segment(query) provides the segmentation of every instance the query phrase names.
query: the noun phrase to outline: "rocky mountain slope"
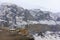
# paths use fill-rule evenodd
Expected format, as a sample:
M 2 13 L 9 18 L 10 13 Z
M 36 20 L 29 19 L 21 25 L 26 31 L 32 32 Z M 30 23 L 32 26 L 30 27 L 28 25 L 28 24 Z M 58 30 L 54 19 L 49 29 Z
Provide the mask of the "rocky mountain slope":
M 49 20 L 47 21 L 51 20 L 57 22 L 55 21 L 60 21 L 60 16 L 56 15 L 58 13 L 54 13 L 47 11 L 43 11 L 39 9 L 32 9 L 34 10 L 30 9 L 31 10 L 25 9 L 14 4 L 6 4 L 4 3 L 0 5 L 0 25 L 4 26 L 2 25 L 7 26 L 15 26 L 19 24 L 17 23 L 22 23 L 22 21 L 24 21 L 23 24 L 25 22 L 26 24 L 28 20 L 28 22 L 31 21 L 37 21 L 38 22 L 42 20 Z

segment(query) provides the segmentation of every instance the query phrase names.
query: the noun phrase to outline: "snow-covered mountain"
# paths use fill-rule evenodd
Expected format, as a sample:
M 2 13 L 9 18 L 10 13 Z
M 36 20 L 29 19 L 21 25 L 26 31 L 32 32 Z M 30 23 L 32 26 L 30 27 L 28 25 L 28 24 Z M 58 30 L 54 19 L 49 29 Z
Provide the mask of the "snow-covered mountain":
M 16 17 L 19 17 L 21 13 L 23 12 L 24 9 L 22 7 L 18 7 L 17 5 L 14 4 L 2 4 L 0 5 L 0 18 L 1 20 L 4 20 L 3 24 L 9 25 L 7 26 L 16 25 L 17 23 L 16 23 Z M 7 21 L 5 22 L 5 21 Z M 7 24 L 6 23 L 7 23 Z
M 53 22 L 52 24 L 57 23 L 58 21 L 60 22 L 60 16 L 59 15 L 60 15 L 60 13 L 57 14 L 57 13 L 53 13 L 48 11 L 43 11 L 39 9 L 30 9 L 29 11 L 28 9 L 25 9 L 14 4 L 6 4 L 6 3 L 4 3 L 0 5 L 0 25 L 2 25 L 2 24 L 6 26 L 15 26 L 18 25 L 18 23 L 22 23 L 22 22 L 24 23 L 27 24 L 28 22 L 33 22 L 34 24 L 35 22 L 38 23 L 38 22 L 41 23 L 42 22 L 44 24 L 45 22 L 44 22 L 46 20 L 48 25 L 48 21 L 50 23 L 51 21 L 50 20 L 52 20 Z M 60 24 L 59 22 L 58 24 Z M 42 21 L 40 22 L 40 21 Z M 43 22 L 44 22 L 44 23 Z

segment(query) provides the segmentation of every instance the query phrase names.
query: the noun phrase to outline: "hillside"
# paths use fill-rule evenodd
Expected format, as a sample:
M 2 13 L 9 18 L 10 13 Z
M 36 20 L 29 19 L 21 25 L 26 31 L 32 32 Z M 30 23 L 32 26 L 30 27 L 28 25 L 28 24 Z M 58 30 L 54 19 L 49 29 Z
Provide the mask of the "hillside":
M 13 26 L 16 27 L 16 26 L 26 25 L 26 24 L 34 24 L 35 23 L 35 24 L 38 23 L 38 24 L 45 24 L 45 23 L 50 25 L 57 25 L 57 24 L 60 25 L 60 19 L 59 20 L 60 16 L 59 15 L 56 15 L 57 13 L 53 13 L 48 11 L 43 11 L 39 9 L 34 9 L 32 10 L 32 9 L 29 10 L 29 9 L 25 9 L 23 7 L 20 7 L 14 4 L 5 4 L 5 3 L 3 3 L 0 5 L 0 26 L 7 26 L 8 27 L 9 26 L 10 28 L 13 27 Z M 50 21 L 50 20 L 52 20 Z M 59 14 L 59 13 L 58 13 Z M 46 20 L 46 21 L 45 21 Z M 50 22 L 51 22 L 51 23 Z M 50 24 L 49 23 L 50 23 Z

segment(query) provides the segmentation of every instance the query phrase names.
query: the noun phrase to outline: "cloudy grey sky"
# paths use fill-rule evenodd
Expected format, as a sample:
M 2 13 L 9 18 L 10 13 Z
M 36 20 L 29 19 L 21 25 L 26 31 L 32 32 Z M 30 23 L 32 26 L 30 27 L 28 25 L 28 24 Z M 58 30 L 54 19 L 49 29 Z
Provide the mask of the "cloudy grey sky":
M 10 3 L 17 4 L 17 5 L 27 9 L 37 9 L 35 8 L 39 9 L 37 8 L 44 10 L 46 10 L 54 12 L 60 12 L 60 0 L 0 0 L 0 4 L 3 3 Z

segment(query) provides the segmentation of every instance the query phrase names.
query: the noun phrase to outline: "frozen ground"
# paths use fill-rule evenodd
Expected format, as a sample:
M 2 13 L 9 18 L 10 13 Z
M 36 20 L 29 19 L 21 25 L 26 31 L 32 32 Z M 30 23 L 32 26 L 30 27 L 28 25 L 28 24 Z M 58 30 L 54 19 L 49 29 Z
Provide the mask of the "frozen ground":
M 45 37 L 38 36 L 37 34 L 33 35 L 35 40 L 60 40 L 60 32 L 58 33 L 57 31 L 56 33 L 50 32 L 46 32 L 46 34 L 44 34 Z

